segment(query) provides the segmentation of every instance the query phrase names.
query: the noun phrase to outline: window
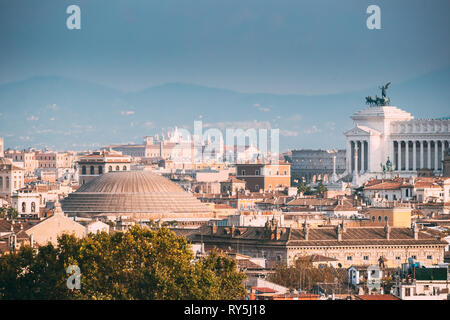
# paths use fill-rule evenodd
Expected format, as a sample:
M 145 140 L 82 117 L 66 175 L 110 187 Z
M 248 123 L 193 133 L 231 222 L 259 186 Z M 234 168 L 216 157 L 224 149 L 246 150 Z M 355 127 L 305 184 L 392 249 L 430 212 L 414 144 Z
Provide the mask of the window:
M 8 189 L 10 186 L 10 178 L 8 177 L 6 177 L 6 188 Z
M 385 216 L 384 219 L 385 222 L 388 222 L 388 216 Z
M 285 175 L 287 175 L 287 171 L 285 169 L 284 174 Z
M 109 172 L 113 171 L 113 170 L 112 166 L 109 166 Z
M 255 185 L 255 191 L 258 192 L 259 190 L 259 185 Z
M 372 216 L 372 222 L 375 222 L 375 218 L 376 220 L 375 216 Z
M 277 169 L 276 175 L 279 175 L 279 171 Z
M 102 174 L 102 170 L 103 172 L 102 168 L 103 170 L 102 166 L 99 166 L 98 169 L 98 173 L 101 174 Z
M 364 260 L 366 261 L 369 260 L 369 256 L 364 256 L 363 259 Z
M 242 170 L 241 173 L 242 176 L 245 176 L 245 170 Z
M 255 170 L 255 175 L 259 175 L 260 174 L 259 170 Z
M 411 294 L 411 289 L 410 288 L 406 288 L 405 291 L 405 296 L 410 296 Z
M 116 166 L 116 171 L 120 171 L 120 167 L 118 166 Z
M 412 255 L 411 258 L 413 259 L 417 259 L 417 256 L 416 255 Z
M 400 256 L 396 256 L 395 259 L 396 260 L 401 260 L 401 257 Z
M 347 256 L 347 261 L 352 261 L 352 256 Z
M 432 256 L 430 255 L 428 255 L 427 258 L 428 260 L 432 260 Z
M 127 171 L 127 167 L 125 166 L 123 166 L 123 171 Z
M 94 166 L 90 166 L 90 174 L 93 175 L 94 175 L 95 171 Z
M 86 175 L 86 166 L 82 166 L 82 174 L 85 175 Z
M 24 202 L 22 202 L 22 212 L 26 212 L 26 203 Z
M 31 212 L 35 213 L 34 212 L 36 211 L 36 207 L 35 202 L 32 202 L 31 205 Z
M 382 220 L 381 216 L 378 216 L 378 222 L 381 222 Z

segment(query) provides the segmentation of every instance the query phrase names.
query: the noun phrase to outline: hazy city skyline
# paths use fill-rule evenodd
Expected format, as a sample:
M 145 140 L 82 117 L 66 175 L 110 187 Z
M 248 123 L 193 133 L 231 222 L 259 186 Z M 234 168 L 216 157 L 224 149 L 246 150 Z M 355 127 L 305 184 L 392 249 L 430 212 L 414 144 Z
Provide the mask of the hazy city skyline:
M 364 96 L 378 94 L 378 86 L 391 80 L 392 85 L 388 93 L 394 104 L 410 112 L 417 118 L 448 116 L 450 69 L 449 21 L 444 14 L 450 7 L 447 1 L 438 1 L 431 7 L 424 1 L 376 1 L 381 11 L 381 30 L 369 30 L 366 25 L 368 1 L 321 2 L 275 1 L 220 2 L 198 1 L 157 2 L 45 1 L 36 2 L 25 0 L 1 4 L 0 37 L 5 41 L 0 55 L 0 136 L 5 136 L 5 146 L 15 148 L 90 149 L 112 143 L 139 143 L 143 137 L 174 126 L 190 128 L 194 120 L 201 120 L 210 127 L 261 127 L 280 128 L 280 149 L 344 147 L 343 132 L 351 126 L 350 114 L 364 107 Z M 67 30 L 67 6 L 77 4 L 81 11 L 81 30 Z

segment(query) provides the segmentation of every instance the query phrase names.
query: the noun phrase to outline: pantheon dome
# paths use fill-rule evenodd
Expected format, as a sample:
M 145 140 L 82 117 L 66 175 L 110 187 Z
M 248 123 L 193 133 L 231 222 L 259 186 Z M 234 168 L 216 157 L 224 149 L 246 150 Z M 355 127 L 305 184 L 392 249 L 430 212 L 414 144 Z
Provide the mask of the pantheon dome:
M 201 218 L 212 217 L 212 211 L 209 206 L 201 202 L 176 184 L 164 177 L 148 171 L 123 171 L 121 172 L 111 172 L 103 174 L 80 187 L 77 191 L 68 195 L 62 202 L 62 210 L 70 216 L 90 217 L 99 215 L 110 216 L 126 216 L 137 219 L 184 218 Z

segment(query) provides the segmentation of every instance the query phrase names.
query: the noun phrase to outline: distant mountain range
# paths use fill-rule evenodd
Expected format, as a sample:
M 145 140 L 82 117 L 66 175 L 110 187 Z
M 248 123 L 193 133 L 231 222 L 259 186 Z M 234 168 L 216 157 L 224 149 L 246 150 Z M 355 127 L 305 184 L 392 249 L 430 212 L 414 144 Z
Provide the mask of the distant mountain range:
M 85 81 L 47 76 L 31 78 L 23 81 L 0 85 L 0 136 L 4 137 L 6 147 L 17 148 L 33 147 L 66 150 L 94 149 L 104 145 L 116 143 L 141 143 L 143 136 L 159 133 L 164 129 L 175 126 L 192 129 L 194 120 L 202 120 L 206 128 L 215 127 L 223 130 L 228 127 L 280 128 L 280 149 L 320 148 L 345 147 L 343 132 L 351 128 L 352 124 L 350 117 L 352 113 L 366 107 L 364 97 L 380 95 L 378 87 L 363 91 L 326 95 L 289 95 L 258 93 L 245 93 L 182 83 L 170 83 L 135 92 L 125 92 Z M 401 83 L 392 83 L 388 91 L 392 104 L 409 111 L 417 118 L 446 117 L 450 115 L 450 67 Z M 380 84 L 390 79 L 380 79 Z

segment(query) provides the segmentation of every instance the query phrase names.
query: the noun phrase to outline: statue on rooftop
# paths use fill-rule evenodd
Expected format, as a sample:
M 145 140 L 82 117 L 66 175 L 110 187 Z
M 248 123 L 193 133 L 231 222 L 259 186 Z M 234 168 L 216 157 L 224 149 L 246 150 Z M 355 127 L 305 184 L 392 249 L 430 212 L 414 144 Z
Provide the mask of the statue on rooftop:
M 387 84 L 380 86 L 382 96 L 381 97 L 375 96 L 375 98 L 370 97 L 372 96 L 368 96 L 364 99 L 366 99 L 366 104 L 367 104 L 372 107 L 373 106 L 386 106 L 390 104 L 390 98 L 386 96 L 386 91 L 391 83 L 392 82 L 388 82 Z

